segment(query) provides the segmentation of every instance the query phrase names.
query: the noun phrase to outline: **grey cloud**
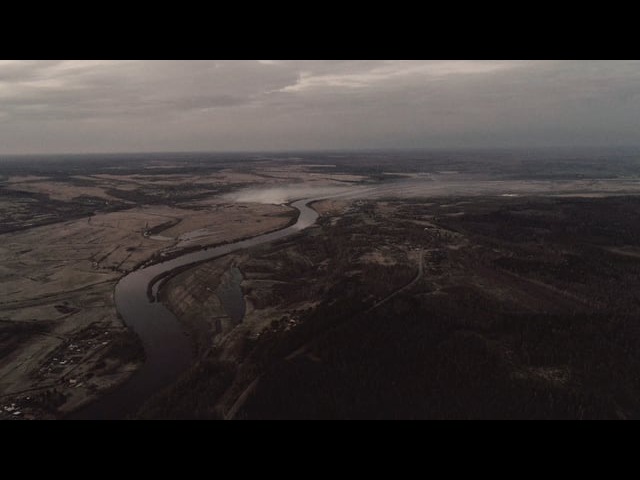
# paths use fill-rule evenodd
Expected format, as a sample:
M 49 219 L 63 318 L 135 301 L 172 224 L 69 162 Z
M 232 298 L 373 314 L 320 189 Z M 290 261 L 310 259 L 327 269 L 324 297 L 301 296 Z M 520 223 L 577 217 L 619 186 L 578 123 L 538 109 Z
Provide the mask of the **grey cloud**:
M 289 149 L 306 148 L 349 148 L 538 145 L 638 144 L 640 117 L 640 62 L 631 61 L 521 61 L 236 61 L 127 61 L 123 62 L 31 61 L 0 63 L 0 153 L 76 151 Z
M 9 82 L 23 82 L 31 80 L 38 79 L 42 73 L 51 67 L 60 64 L 61 61 L 0 61 L 0 83 Z

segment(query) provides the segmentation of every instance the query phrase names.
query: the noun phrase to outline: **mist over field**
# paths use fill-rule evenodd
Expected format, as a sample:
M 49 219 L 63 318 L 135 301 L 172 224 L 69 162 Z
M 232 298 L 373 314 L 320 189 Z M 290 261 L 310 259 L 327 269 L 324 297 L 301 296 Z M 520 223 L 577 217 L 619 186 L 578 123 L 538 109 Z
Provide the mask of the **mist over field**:
M 344 194 L 354 193 L 362 191 L 361 187 L 309 186 L 295 185 L 283 185 L 283 186 L 264 188 L 256 187 L 258 188 L 251 187 L 224 195 L 225 200 L 240 203 L 283 204 L 302 198 L 311 198 Z

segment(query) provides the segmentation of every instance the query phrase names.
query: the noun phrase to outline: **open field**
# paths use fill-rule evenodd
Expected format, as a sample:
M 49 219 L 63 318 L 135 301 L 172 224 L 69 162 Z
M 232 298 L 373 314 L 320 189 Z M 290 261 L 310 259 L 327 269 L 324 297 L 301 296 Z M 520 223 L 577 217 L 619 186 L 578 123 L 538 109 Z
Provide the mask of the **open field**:
M 122 363 L 104 371 L 95 372 L 95 365 L 104 364 L 108 350 L 99 342 L 87 349 L 82 356 L 54 354 L 61 346 L 79 344 L 78 338 L 95 331 L 112 335 L 129 335 L 116 315 L 112 291 L 120 276 L 164 249 L 170 254 L 171 248 L 217 243 L 256 234 L 286 225 L 289 220 L 286 207 L 259 205 L 246 205 L 232 216 L 221 208 L 193 211 L 166 207 L 145 207 L 104 214 L 5 234 L 0 249 L 0 292 L 0 316 L 4 353 L 0 362 L 0 395 L 7 397 L 28 390 L 47 390 L 50 386 L 69 398 L 67 402 L 61 402 L 60 411 L 77 406 L 97 392 L 121 381 L 138 365 L 142 358 L 137 356 L 132 363 Z M 195 228 L 212 224 L 225 226 L 187 242 L 181 236 Z M 162 242 L 145 235 L 145 230 L 174 224 L 168 231 L 162 230 Z

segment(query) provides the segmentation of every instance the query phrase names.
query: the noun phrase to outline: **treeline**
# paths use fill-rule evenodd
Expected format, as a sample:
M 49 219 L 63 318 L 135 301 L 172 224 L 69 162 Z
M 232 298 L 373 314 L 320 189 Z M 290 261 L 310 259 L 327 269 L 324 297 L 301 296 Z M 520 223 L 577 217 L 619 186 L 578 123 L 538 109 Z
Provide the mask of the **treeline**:
M 265 374 L 240 415 L 244 418 L 352 418 L 635 418 L 640 411 L 640 379 L 636 373 L 640 367 L 640 333 L 633 317 L 610 318 L 585 314 L 562 316 L 502 312 L 480 297 L 435 297 L 431 300 L 401 295 L 366 316 L 338 308 L 317 310 L 306 332 L 299 330 L 280 337 L 281 351 L 303 342 L 301 335 L 311 340 L 310 355 L 302 355 L 290 360 L 281 359 Z M 341 308 L 350 302 L 340 302 Z
M 458 267 L 446 256 L 443 268 L 459 272 L 466 268 L 467 282 L 471 281 L 475 266 L 508 271 L 553 287 L 554 295 L 570 294 L 588 303 L 569 302 L 547 312 L 542 301 L 535 311 L 487 294 L 470 283 L 443 288 L 437 295 L 402 294 L 364 316 L 348 306 L 358 304 L 358 291 L 340 288 L 341 298 L 333 307 L 323 303 L 311 313 L 300 328 L 279 336 L 281 351 L 307 344 L 305 352 L 291 359 L 277 361 L 263 376 L 256 391 L 239 414 L 244 418 L 575 418 L 638 418 L 640 411 L 640 325 L 637 320 L 640 303 L 640 261 L 605 251 L 601 245 L 638 245 L 640 202 L 633 198 L 564 200 L 502 204 L 492 201 L 469 207 L 464 217 L 440 217 L 438 224 L 464 233 L 484 254 L 459 252 L 455 256 Z M 541 246 L 529 232 L 547 229 Z

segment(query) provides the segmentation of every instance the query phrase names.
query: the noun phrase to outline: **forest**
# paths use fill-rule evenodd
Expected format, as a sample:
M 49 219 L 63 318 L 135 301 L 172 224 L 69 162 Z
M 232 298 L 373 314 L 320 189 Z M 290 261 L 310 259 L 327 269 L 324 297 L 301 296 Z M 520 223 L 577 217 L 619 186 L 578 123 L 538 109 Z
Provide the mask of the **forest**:
M 275 280 L 268 288 L 247 282 L 242 290 L 258 311 L 275 311 L 272 323 L 258 335 L 235 336 L 234 359 L 222 343 L 212 341 L 212 348 L 180 382 L 148 403 L 141 413 L 142 418 L 230 418 L 259 419 L 530 419 L 637 418 L 640 411 L 640 330 L 638 322 L 640 275 L 640 200 L 634 197 L 586 198 L 482 198 L 361 201 L 336 220 L 325 215 L 316 227 L 296 237 L 247 252 L 238 265 L 245 275 Z M 376 302 L 417 278 L 416 249 L 424 250 L 424 275 L 411 287 L 372 309 Z M 362 260 L 375 251 L 383 257 L 379 263 Z

